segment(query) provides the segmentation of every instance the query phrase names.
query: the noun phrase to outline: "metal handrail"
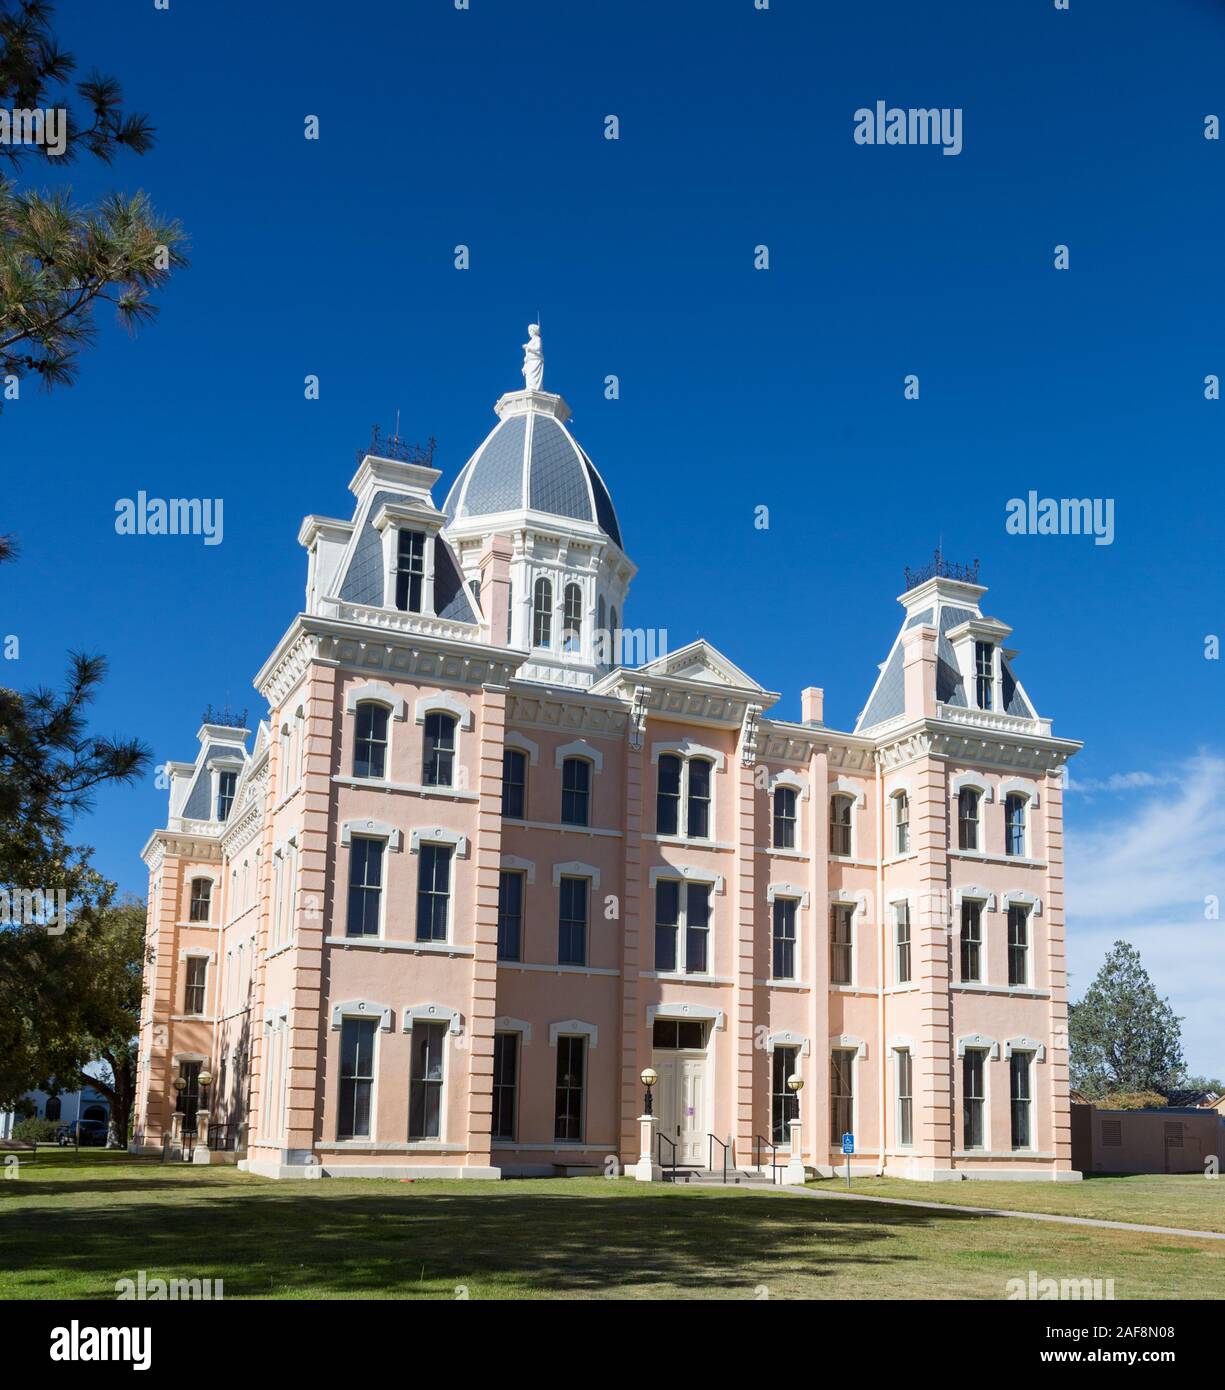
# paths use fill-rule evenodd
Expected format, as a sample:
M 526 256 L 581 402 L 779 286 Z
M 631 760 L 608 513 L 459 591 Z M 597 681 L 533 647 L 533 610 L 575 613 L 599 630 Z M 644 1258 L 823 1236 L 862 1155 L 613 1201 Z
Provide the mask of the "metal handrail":
M 778 1182 L 778 1171 L 780 1166 L 777 1162 L 777 1145 L 755 1134 L 754 1138 L 755 1150 L 755 1164 L 760 1172 L 761 1166 L 761 1146 L 764 1145 L 771 1150 L 771 1180 L 773 1185 Z
M 713 1172 L 713 1143 L 719 1143 L 721 1147 L 723 1156 L 723 1168 L 722 1181 L 726 1186 L 728 1167 L 728 1153 L 731 1137 L 726 1143 L 710 1132 L 708 1138 L 708 1170 Z
M 670 1145 L 672 1157 L 671 1163 L 672 1179 L 675 1183 L 677 1164 L 677 1147 L 674 1141 L 660 1130 L 657 1134 L 658 1143 L 657 1147 L 660 1167 L 664 1167 L 662 1148 L 662 1143 L 666 1142 Z

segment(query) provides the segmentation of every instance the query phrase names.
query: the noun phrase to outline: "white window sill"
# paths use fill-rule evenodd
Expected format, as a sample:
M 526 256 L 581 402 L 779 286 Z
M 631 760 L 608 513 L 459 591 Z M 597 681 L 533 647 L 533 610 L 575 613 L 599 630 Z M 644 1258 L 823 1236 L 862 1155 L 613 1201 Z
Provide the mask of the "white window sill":
M 952 981 L 949 989 L 965 992 L 991 994 L 1038 999 L 1050 999 L 1050 992 L 1026 986 L 1003 986 L 972 982 Z
M 335 775 L 331 779 L 334 784 L 354 789 L 364 789 L 404 793 L 453 801 L 477 802 L 481 798 L 478 792 L 460 790 L 454 787 L 428 786 L 422 784 L 404 783 L 383 779 L 363 778 Z
M 218 1020 L 212 1015 L 194 1014 L 171 1014 L 171 1021 L 178 1022 L 189 1022 L 214 1023 Z
M 639 971 L 639 977 L 645 979 L 651 979 L 701 985 L 730 986 L 735 983 L 734 979 L 727 977 L 718 977 L 710 974 L 675 972 Z
M 323 943 L 331 946 L 354 947 L 384 951 L 388 950 L 427 955 L 439 955 L 451 957 L 474 956 L 474 948 L 461 946 L 453 943 L 404 941 L 379 937 L 326 936 Z
M 899 864 L 917 860 L 919 856 L 917 851 L 911 851 L 904 854 L 899 854 L 888 857 L 883 860 L 883 867 L 888 868 Z
M 770 846 L 760 846 L 755 848 L 754 852 L 777 858 L 808 862 L 810 856 L 802 850 L 783 848 L 777 848 Z
M 1048 865 L 1047 861 L 1027 857 L 992 854 L 985 851 L 961 849 L 949 849 L 948 857 L 1002 865 L 1046 869 Z
M 1041 1152 L 1033 1150 L 998 1150 L 976 1149 L 963 1150 L 954 1149 L 951 1158 L 965 1160 L 981 1159 L 1048 1160 L 1054 1160 L 1056 1156 L 1054 1152 Z
M 641 837 L 643 841 L 683 848 L 706 849 L 718 852 L 732 852 L 734 847 L 731 843 L 717 841 L 707 838 L 689 837 L 677 835 L 663 835 L 643 833 Z
M 831 854 L 827 856 L 830 863 L 866 869 L 873 869 L 877 866 L 874 860 L 866 860 L 855 857 Z
M 753 982 L 755 987 L 761 987 L 798 992 L 810 992 L 811 986 L 800 981 L 776 979 L 755 979 Z
M 390 1153 L 411 1152 L 442 1153 L 462 1154 L 468 1152 L 466 1146 L 433 1140 L 398 1142 L 384 1142 L 362 1139 L 360 1140 L 338 1140 L 317 1144 L 317 1148 L 329 1151 L 344 1152 Z
M 505 969 L 544 972 L 559 974 L 573 974 L 585 976 L 596 976 L 619 977 L 621 973 L 619 969 L 602 968 L 564 964 L 535 963 L 498 961 L 498 968 Z
M 624 832 L 612 829 L 557 823 L 550 823 L 528 820 L 512 820 L 505 821 L 509 825 L 531 829 L 599 837 L 622 838 Z

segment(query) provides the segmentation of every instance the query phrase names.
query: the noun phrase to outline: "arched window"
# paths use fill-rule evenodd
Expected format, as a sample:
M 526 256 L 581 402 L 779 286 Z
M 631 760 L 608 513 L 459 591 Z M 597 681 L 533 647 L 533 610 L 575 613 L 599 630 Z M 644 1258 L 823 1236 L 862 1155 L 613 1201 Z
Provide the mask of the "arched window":
M 830 803 L 830 854 L 850 857 L 852 851 L 852 812 L 853 800 L 850 795 L 839 794 L 832 797 Z
M 797 791 L 794 787 L 780 786 L 775 788 L 773 796 L 773 847 L 777 849 L 794 849 L 796 841 L 797 803 Z
M 597 600 L 597 632 L 596 636 L 597 650 L 597 660 L 602 664 L 608 665 L 611 647 L 606 630 L 606 605 L 604 597 L 601 593 Z
M 211 896 L 212 884 L 211 880 L 203 878 L 192 879 L 191 886 L 189 913 L 189 922 L 208 922 L 210 918 Z
M 51 1097 L 47 1099 L 45 1107 L 45 1118 L 49 1121 L 57 1121 L 61 1118 L 62 1108 L 62 1103 L 59 1097 Z
M 687 833 L 690 838 L 708 838 L 710 833 L 709 820 L 713 763 L 703 758 L 691 758 L 688 763 Z
M 621 643 L 619 637 L 619 624 L 618 611 L 615 605 L 611 605 L 609 613 L 609 639 L 608 644 L 609 662 L 612 666 L 619 664 L 621 657 Z
M 894 850 L 897 855 L 909 854 L 910 849 L 909 805 L 907 792 L 901 791 L 894 795 Z
M 564 595 L 563 651 L 574 653 L 581 651 L 582 639 L 582 596 L 580 586 L 574 583 L 566 584 Z
M 657 786 L 657 833 L 663 835 L 674 835 L 679 834 L 681 794 L 682 758 L 668 754 L 660 756 L 658 763 Z
M 980 791 L 969 787 L 960 789 L 958 796 L 958 843 L 961 850 L 979 850 Z
M 387 737 L 389 712 L 386 706 L 368 701 L 358 703 L 356 708 L 353 776 L 363 778 L 384 778 L 386 774 Z
M 1005 799 L 1006 853 L 1010 856 L 1024 856 L 1026 852 L 1026 825 L 1027 799 L 1023 794 L 1009 793 Z
M 456 718 L 449 714 L 435 711 L 426 715 L 424 725 L 423 783 L 428 786 L 453 786 Z
M 552 610 L 552 585 L 546 577 L 537 578 L 534 589 L 533 614 L 533 647 L 548 648 L 551 644 Z
M 304 757 L 305 735 L 304 710 L 300 705 L 295 712 L 295 731 L 294 735 L 295 745 L 295 784 L 301 785 L 304 768 Z
M 108 1117 L 106 1111 L 101 1105 L 91 1105 L 84 1110 L 82 1118 L 85 1120 L 104 1123 Z
M 585 758 L 571 757 L 564 760 L 562 770 L 562 796 L 561 821 L 565 824 L 587 827 L 590 823 L 589 815 L 592 764 Z

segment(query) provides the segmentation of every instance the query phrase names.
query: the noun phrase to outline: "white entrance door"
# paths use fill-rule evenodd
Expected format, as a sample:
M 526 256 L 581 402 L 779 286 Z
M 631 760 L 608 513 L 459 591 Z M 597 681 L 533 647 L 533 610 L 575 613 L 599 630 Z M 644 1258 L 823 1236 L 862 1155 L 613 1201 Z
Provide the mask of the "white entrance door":
M 653 1066 L 660 1077 L 656 1091 L 660 1131 L 676 1144 L 676 1163 L 686 1166 L 704 1166 L 707 1162 L 707 1058 L 704 1052 L 663 1051 L 653 1052 Z M 666 1142 L 661 1147 L 662 1162 L 667 1165 L 671 1163 L 672 1151 Z

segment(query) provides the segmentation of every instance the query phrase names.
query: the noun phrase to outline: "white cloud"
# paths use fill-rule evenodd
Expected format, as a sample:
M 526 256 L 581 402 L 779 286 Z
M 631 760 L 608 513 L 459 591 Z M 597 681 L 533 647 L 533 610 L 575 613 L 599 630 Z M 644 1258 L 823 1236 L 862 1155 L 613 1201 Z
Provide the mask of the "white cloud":
M 1072 804 L 1067 836 L 1068 948 L 1071 998 L 1083 994 L 1114 940 L 1122 938 L 1137 946 L 1157 989 L 1183 1017 L 1184 1046 L 1190 1071 L 1225 1073 L 1225 1046 L 1220 1017 L 1225 965 L 1225 922 L 1205 920 L 1205 897 L 1225 895 L 1225 758 L 1202 752 L 1173 774 L 1126 773 L 1107 780 L 1102 789 L 1132 792 L 1105 808 L 1094 808 L 1093 821 L 1081 829 L 1079 822 L 1089 809 Z

